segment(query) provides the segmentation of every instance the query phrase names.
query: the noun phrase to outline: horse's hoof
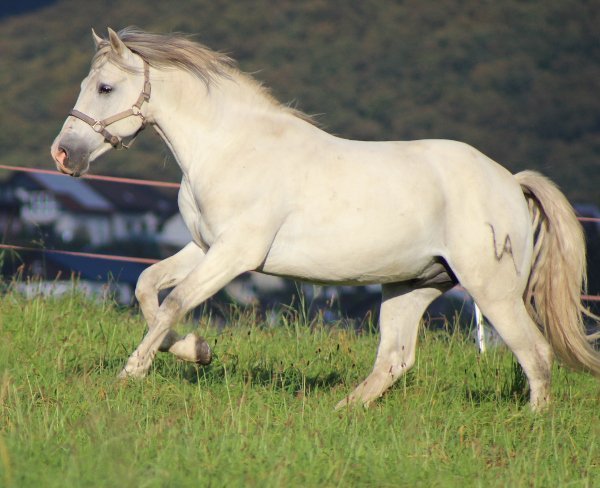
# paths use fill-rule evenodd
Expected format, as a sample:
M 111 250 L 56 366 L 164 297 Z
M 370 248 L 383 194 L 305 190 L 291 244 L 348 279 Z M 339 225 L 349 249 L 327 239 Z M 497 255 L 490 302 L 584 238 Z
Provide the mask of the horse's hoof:
M 347 408 L 351 405 L 347 398 L 344 398 L 344 399 L 338 402 L 334 408 L 334 411 L 337 411 Z
M 137 350 L 128 360 L 124 367 L 118 375 L 118 379 L 125 380 L 131 378 L 141 378 L 145 377 L 147 372 L 147 368 L 144 369 L 139 362 Z
M 119 373 L 117 376 L 118 379 L 124 381 L 135 378 L 139 378 L 143 377 L 143 375 L 137 374 L 132 371 L 127 369 L 128 368 L 123 368 Z
M 196 358 L 195 362 L 200 365 L 207 365 L 211 363 L 212 359 L 212 352 L 210 347 L 208 343 L 204 338 L 200 336 L 196 336 L 195 352 Z
M 126 380 L 134 378 L 135 379 L 140 379 L 145 377 L 146 373 L 143 371 L 137 371 L 129 370 L 125 368 L 121 370 L 121 372 L 116 376 L 120 380 Z

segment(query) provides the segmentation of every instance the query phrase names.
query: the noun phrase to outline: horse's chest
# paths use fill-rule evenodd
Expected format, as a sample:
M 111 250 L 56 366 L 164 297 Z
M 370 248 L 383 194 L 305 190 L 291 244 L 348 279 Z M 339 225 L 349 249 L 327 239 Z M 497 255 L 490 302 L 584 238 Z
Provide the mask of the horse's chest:
M 185 180 L 182 183 L 178 199 L 178 203 L 181 215 L 195 243 L 205 251 L 211 246 L 217 233 L 207 216 L 203 214 L 199 205 Z
M 191 215 L 184 216 L 184 220 L 188 229 L 190 232 L 195 243 L 206 252 L 210 247 L 214 241 L 214 235 L 206 221 L 202 218 L 202 214 L 198 212 Z

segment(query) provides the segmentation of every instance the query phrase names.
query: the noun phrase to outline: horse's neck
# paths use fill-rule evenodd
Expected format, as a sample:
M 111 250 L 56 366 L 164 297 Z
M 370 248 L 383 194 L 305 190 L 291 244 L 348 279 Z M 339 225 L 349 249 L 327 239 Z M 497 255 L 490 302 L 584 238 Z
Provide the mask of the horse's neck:
M 151 101 L 155 105 L 152 118 L 157 131 L 171 150 L 185 175 L 189 175 L 192 168 L 209 171 L 211 165 L 217 166 L 231 153 L 234 146 L 238 146 L 253 138 L 253 132 L 265 124 L 265 119 L 278 116 L 278 109 L 254 86 L 246 84 L 245 80 L 220 80 L 211 86 L 208 92 L 202 83 L 187 74 L 178 73 L 173 79 L 160 81 L 160 85 L 152 90 L 158 95 Z

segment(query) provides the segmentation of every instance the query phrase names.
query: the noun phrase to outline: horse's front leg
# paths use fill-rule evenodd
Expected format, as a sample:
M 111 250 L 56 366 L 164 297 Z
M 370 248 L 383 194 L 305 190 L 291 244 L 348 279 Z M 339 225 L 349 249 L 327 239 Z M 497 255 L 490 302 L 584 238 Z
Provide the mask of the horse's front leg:
M 227 284 L 233 279 L 243 273 L 257 268 L 264 260 L 267 250 L 267 246 L 255 245 L 251 247 L 236 236 L 225 234 L 213 244 L 205 256 L 170 293 L 157 309 L 148 332 L 140 344 L 130 357 L 119 376 L 123 378 L 128 376 L 143 377 L 148 370 L 156 353 L 167 338 L 172 326 L 184 315 L 207 299 Z
M 158 291 L 178 285 L 204 257 L 205 253 L 192 241 L 176 254 L 149 267 L 139 277 L 135 292 L 140 308 L 149 328 L 153 327 L 156 315 L 159 309 Z M 210 363 L 212 355 L 208 343 L 201 337 L 193 333 L 188 334 L 183 338 L 173 330 L 169 330 L 167 334 L 159 347 L 159 351 L 167 351 L 184 360 L 204 364 Z

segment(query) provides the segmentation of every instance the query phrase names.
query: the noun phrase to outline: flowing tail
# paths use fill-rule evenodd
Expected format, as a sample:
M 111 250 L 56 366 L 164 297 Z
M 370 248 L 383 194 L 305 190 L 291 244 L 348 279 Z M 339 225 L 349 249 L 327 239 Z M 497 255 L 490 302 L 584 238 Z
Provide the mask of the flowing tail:
M 566 198 L 553 182 L 535 171 L 525 171 L 515 175 L 527 199 L 534 229 L 534 248 L 532 269 L 524 299 L 529 313 L 543 331 L 554 351 L 561 360 L 573 369 L 588 371 L 600 378 L 600 352 L 596 351 L 592 345 L 600 336 L 600 332 L 587 335 L 584 323 L 584 316 L 588 316 L 596 321 L 600 320 L 585 308 L 581 302 L 581 295 L 586 289 L 587 284 L 585 239 L 583 230 L 576 217 L 573 209 Z

